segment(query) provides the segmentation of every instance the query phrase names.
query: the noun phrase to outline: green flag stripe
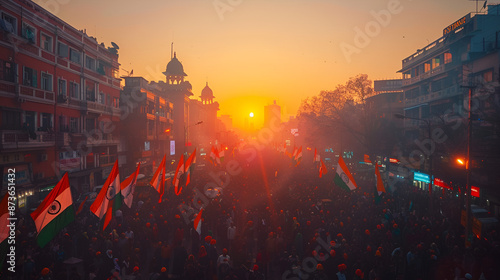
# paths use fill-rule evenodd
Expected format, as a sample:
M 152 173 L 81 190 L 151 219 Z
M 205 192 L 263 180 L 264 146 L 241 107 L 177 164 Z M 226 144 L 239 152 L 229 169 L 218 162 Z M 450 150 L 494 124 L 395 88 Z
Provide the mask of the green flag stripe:
M 345 183 L 339 175 L 337 172 L 334 178 L 334 183 L 338 186 L 348 191 L 351 191 L 347 184 Z
M 38 245 L 42 248 L 52 240 L 58 233 L 58 232 L 64 228 L 74 220 L 75 215 L 75 211 L 73 205 L 71 205 L 68 207 L 53 220 L 44 227 L 40 232 L 37 237 L 37 241 Z

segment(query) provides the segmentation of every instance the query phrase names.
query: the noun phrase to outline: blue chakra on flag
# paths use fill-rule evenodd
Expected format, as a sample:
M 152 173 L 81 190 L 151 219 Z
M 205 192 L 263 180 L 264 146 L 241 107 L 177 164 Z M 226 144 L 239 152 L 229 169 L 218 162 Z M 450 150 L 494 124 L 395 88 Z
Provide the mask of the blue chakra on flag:
M 61 205 L 59 201 L 55 200 L 54 200 L 50 206 L 48 208 L 47 213 L 51 215 L 55 215 L 59 213 L 61 209 Z
M 344 173 L 343 173 L 340 175 L 342 180 L 343 180 L 345 184 L 349 184 L 349 180 L 348 176 Z

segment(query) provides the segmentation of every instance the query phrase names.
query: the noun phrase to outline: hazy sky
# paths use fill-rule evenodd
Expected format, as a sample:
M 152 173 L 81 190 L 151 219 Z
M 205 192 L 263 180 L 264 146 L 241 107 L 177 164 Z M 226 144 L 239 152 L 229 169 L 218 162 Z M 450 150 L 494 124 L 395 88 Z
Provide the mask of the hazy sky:
M 220 114 L 232 115 L 234 124 L 241 126 L 252 110 L 255 114 L 256 127 L 262 122 L 263 106 L 270 104 L 274 98 L 285 110 L 285 114 L 295 115 L 300 103 L 304 98 L 318 94 L 322 90 L 332 89 L 337 85 L 360 73 L 367 73 L 370 79 L 400 78 L 401 60 L 440 37 L 444 28 L 466 14 L 475 10 L 475 2 L 466 0 L 230 0 L 38 0 L 36 2 L 78 29 L 86 29 L 86 33 L 109 46 L 112 41 L 120 46 L 121 75 L 126 75 L 126 71 L 134 70 L 134 76 L 142 76 L 149 80 L 164 80 L 162 73 L 170 59 L 171 41 L 193 87 L 193 91 L 198 97 L 207 80 L 220 106 Z

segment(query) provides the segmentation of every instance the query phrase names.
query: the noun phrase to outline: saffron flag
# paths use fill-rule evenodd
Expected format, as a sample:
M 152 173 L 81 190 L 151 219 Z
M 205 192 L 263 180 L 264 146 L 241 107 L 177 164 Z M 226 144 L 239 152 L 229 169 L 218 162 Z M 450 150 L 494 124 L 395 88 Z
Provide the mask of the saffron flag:
M 133 200 L 133 195 L 134 193 L 138 175 L 140 170 L 140 163 L 139 163 L 135 172 L 133 173 L 121 183 L 121 195 L 122 193 L 124 203 L 130 208 L 131 208 Z
M 357 188 L 357 184 L 356 184 L 352 175 L 349 171 L 344 161 L 340 155 L 339 157 L 338 166 L 336 172 L 335 179 L 334 177 L 334 182 L 340 187 L 345 189 L 349 191 L 353 190 Z
M 185 172 L 187 173 L 186 178 L 186 187 L 190 182 L 190 177 L 191 173 L 194 168 L 196 161 L 196 148 L 186 161 L 185 168 Z
M 98 195 L 96 199 L 90 207 L 90 209 L 95 215 L 101 219 L 105 217 L 104 221 L 103 230 L 107 227 L 115 211 L 121 207 L 122 201 L 120 180 L 119 173 L 118 164 L 118 160 L 116 160 L 112 170 L 109 175 L 106 181 Z
M 151 181 L 150 180 L 150 185 L 160 194 L 159 203 L 161 203 L 163 194 L 164 194 L 165 184 L 165 179 L 166 169 L 165 165 L 166 157 L 165 154 L 160 164 L 155 172 Z
M 298 150 L 295 146 L 291 155 L 291 158 L 295 160 Z
M 379 204 L 381 200 L 381 194 L 386 192 L 378 167 L 378 164 L 375 163 L 375 167 L 376 183 L 375 192 L 374 194 L 375 204 Z
M 78 215 L 83 209 L 84 205 L 88 198 L 88 197 L 87 195 L 83 201 L 82 201 L 77 210 L 75 214 L 76 215 Z
M 0 203 L 0 270 L 1 270 L 5 260 L 5 258 L 8 252 L 8 240 L 10 229 L 9 224 L 10 224 L 8 219 L 10 215 L 8 208 L 10 194 L 7 191 L 4 196 Z M 16 204 L 13 200 L 11 203 L 12 206 Z M 11 214 L 14 215 L 14 213 L 12 210 Z
M 315 149 L 313 163 L 316 162 L 320 162 L 321 158 L 319 154 L 317 152 L 316 147 Z
M 75 217 L 75 211 L 73 205 L 72 197 L 67 172 L 47 196 L 34 212 L 31 213 L 31 216 L 34 220 L 37 232 L 37 243 L 42 248 L 52 240 L 58 233 L 61 230 L 73 221 Z
M 180 178 L 180 177 L 184 172 L 184 155 L 181 155 L 180 159 L 178 163 L 177 169 L 176 169 L 174 177 L 172 182 L 175 188 L 175 191 L 176 195 L 180 195 L 181 191 L 182 191 L 182 187 L 179 188 Z
M 197 231 L 200 236 L 201 234 L 201 226 L 202 222 L 201 218 L 203 209 L 202 207 L 194 220 L 194 227 L 196 231 Z
M 378 194 L 385 193 L 386 191 L 383 182 L 378 166 L 378 164 L 375 164 L 375 173 L 377 182 L 376 186 Z
M 320 160 L 321 164 L 319 170 L 319 175 L 320 179 L 323 175 L 327 174 L 328 171 L 325 164 L 324 164 L 323 160 Z

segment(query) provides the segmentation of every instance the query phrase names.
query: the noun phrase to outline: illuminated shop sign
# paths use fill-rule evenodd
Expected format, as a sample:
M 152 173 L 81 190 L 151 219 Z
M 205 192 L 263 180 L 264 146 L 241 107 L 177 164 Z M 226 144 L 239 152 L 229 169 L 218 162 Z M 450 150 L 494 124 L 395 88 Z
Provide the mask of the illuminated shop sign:
M 414 180 L 416 181 L 420 181 L 426 183 L 430 183 L 430 178 L 428 174 L 421 173 L 417 172 L 414 172 Z
M 443 36 L 445 36 L 464 26 L 470 19 L 470 14 L 468 14 L 450 25 L 444 29 L 443 30 Z

